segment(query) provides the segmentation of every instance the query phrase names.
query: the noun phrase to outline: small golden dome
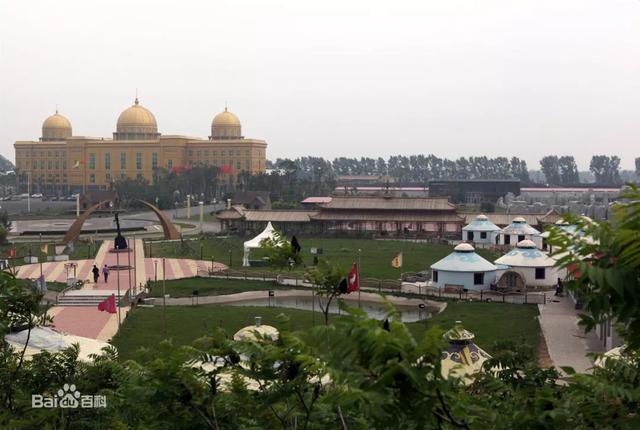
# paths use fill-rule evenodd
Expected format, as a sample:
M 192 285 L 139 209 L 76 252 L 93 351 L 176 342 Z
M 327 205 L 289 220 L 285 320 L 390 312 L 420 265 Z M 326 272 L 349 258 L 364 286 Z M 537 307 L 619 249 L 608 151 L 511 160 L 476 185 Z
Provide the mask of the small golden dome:
M 241 126 L 239 118 L 234 114 L 228 111 L 225 106 L 225 110 L 214 117 L 212 121 L 212 126 Z
M 239 118 L 234 114 L 228 111 L 226 107 L 224 111 L 218 114 L 213 118 L 211 126 L 212 133 L 211 138 L 214 139 L 235 139 L 242 138 L 241 133 L 241 124 Z
M 117 123 L 117 130 L 113 137 L 120 140 L 141 139 L 153 139 L 158 137 L 157 124 L 155 116 L 146 108 L 139 104 L 138 98 L 136 98 L 134 104 L 122 112 L 118 118 Z
M 42 129 L 42 140 L 63 140 L 68 137 L 71 137 L 72 133 L 72 127 L 70 121 L 56 110 L 55 114 L 50 116 L 43 122 Z

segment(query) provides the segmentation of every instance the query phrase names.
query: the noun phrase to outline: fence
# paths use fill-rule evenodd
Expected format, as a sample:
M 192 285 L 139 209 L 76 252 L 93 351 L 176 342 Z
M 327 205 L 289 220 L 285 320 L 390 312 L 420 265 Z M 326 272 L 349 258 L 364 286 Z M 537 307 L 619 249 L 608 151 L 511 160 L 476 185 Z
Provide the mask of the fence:
M 370 278 L 361 278 L 359 287 L 363 290 L 376 291 L 380 293 L 396 293 L 415 294 L 419 296 L 444 299 L 473 300 L 480 301 L 525 304 L 547 304 L 547 292 L 503 292 L 491 290 L 483 291 L 464 290 L 460 288 L 452 289 L 403 282 L 398 280 Z M 303 275 L 299 273 L 277 273 L 268 271 L 244 270 L 227 269 L 222 271 L 198 270 L 198 276 L 222 279 L 268 281 L 276 282 L 281 285 L 300 287 L 311 287 L 310 283 L 306 282 Z

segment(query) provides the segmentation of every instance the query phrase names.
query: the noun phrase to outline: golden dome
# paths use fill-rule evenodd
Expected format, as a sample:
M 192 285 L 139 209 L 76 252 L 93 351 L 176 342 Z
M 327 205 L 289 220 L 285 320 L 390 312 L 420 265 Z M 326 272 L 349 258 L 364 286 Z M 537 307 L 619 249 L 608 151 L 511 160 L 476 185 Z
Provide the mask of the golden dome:
M 241 124 L 239 118 L 234 114 L 228 111 L 225 106 L 225 110 L 214 117 L 212 121 L 211 128 L 212 133 L 211 138 L 214 139 L 235 139 L 242 138 L 241 133 Z
M 55 114 L 50 116 L 43 122 L 42 129 L 42 140 L 63 140 L 68 137 L 71 137 L 72 133 L 72 127 L 70 121 L 56 110 Z
M 225 110 L 214 117 L 212 121 L 212 126 L 241 126 L 239 118 L 234 114 L 228 111 L 225 106 Z
M 122 112 L 118 118 L 117 123 L 117 131 L 114 135 L 114 139 L 124 140 L 137 139 L 152 139 L 158 137 L 157 124 L 155 117 L 148 109 L 139 104 L 138 98 L 136 98 L 134 104 Z

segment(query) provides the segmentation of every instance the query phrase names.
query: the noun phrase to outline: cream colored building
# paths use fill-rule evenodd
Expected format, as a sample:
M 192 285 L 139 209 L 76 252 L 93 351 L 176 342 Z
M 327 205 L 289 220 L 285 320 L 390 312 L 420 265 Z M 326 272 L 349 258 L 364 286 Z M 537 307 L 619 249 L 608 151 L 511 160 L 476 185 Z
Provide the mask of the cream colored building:
M 113 138 L 98 138 L 73 136 L 71 122 L 58 112 L 46 119 L 42 126 L 42 137 L 36 141 L 18 141 L 14 143 L 16 166 L 21 188 L 25 192 L 29 181 L 33 192 L 55 193 L 59 194 L 90 189 L 108 189 L 112 183 L 121 178 L 134 178 L 141 176 L 152 182 L 156 172 L 161 168 L 172 171 L 198 165 L 220 167 L 220 181 L 229 187 L 234 184 L 238 174 L 245 172 L 253 174 L 266 172 L 266 144 L 265 140 L 243 138 L 241 131 L 241 124 L 237 116 L 226 109 L 214 117 L 211 124 L 211 134 L 207 140 L 177 135 L 163 135 L 159 133 L 155 116 L 146 108 L 142 106 L 136 97 L 134 104 L 122 112 L 118 118 Z

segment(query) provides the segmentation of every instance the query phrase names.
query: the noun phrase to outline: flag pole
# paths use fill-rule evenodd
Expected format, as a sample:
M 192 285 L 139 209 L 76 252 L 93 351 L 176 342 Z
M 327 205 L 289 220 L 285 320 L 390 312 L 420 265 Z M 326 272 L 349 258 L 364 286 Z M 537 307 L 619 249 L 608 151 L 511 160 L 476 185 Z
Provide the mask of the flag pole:
M 358 307 L 361 308 L 361 286 L 360 271 L 361 253 L 361 249 L 358 249 L 358 258 L 357 271 L 358 291 Z
M 42 279 L 43 273 L 43 265 L 42 258 L 39 259 L 40 265 L 40 276 Z M 39 234 L 39 239 L 40 253 L 42 253 L 42 233 Z
M 120 273 L 119 254 L 118 249 L 115 248 L 115 241 L 114 244 L 114 249 L 116 253 L 116 257 L 117 261 L 116 263 L 117 277 L 117 283 L 118 301 L 117 305 L 118 315 L 118 327 L 120 327 L 121 323 L 121 319 L 120 298 Z
M 162 260 L 163 280 L 163 321 L 164 333 L 165 339 L 167 336 L 166 313 L 166 281 L 165 260 L 164 256 Z

